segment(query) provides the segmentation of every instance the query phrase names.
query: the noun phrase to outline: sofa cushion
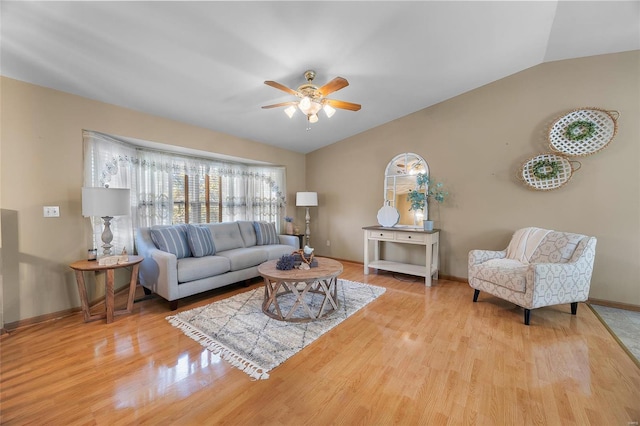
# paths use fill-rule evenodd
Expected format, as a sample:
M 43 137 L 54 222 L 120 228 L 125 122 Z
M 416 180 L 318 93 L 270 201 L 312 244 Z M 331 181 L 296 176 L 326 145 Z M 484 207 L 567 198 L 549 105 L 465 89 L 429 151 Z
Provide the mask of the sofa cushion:
M 545 237 L 532 255 L 530 261 L 532 263 L 565 263 L 569 262 L 573 255 L 579 242 L 586 237 L 585 235 L 563 232 L 551 232 Z
M 194 257 L 200 257 L 214 255 L 216 250 L 213 241 L 210 229 L 205 226 L 196 226 L 189 224 L 187 228 L 187 232 L 188 242 L 191 252 Z
M 187 240 L 187 226 L 182 224 L 178 225 L 170 226 L 155 226 L 150 229 L 150 232 L 152 240 L 158 249 L 174 254 L 179 259 L 192 256 Z
M 177 266 L 177 273 L 178 283 L 182 283 L 210 277 L 222 274 L 228 272 L 230 269 L 230 263 L 227 258 L 219 256 L 206 256 L 202 257 L 191 257 L 179 259 Z
M 253 223 L 256 235 L 256 245 L 262 245 L 279 244 L 279 240 L 274 223 L 264 222 L 255 222 Z
M 250 247 L 255 246 L 257 242 L 255 229 L 253 225 L 253 221 L 237 221 L 240 231 L 242 237 L 244 242 L 244 247 Z
M 259 247 L 255 246 L 251 247 L 224 251 L 219 251 L 217 255 L 228 259 L 230 263 L 230 271 L 236 271 L 259 265 L 264 262 L 267 261 L 268 255 L 267 251 Z
M 213 238 L 213 242 L 217 253 L 228 250 L 244 247 L 244 242 L 241 235 L 239 225 L 235 222 L 224 222 L 220 223 L 210 224 L 206 225 L 210 230 Z
M 471 275 L 478 279 L 486 281 L 511 290 L 524 293 L 526 288 L 526 274 L 529 266 L 513 259 L 503 259 L 491 259 L 481 264 L 472 266 L 470 270 Z
M 288 255 L 292 254 L 295 250 L 295 248 L 289 245 L 283 244 L 273 244 L 275 245 L 260 246 L 267 254 L 267 260 L 280 259 L 284 255 Z M 297 237 L 295 237 L 297 241 Z

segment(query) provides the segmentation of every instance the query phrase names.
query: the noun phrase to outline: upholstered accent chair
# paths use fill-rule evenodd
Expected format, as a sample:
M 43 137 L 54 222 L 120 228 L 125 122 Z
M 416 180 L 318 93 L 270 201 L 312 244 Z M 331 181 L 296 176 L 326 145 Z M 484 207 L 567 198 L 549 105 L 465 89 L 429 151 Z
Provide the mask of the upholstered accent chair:
M 524 308 L 524 324 L 530 325 L 530 310 L 547 306 L 571 303 L 571 314 L 576 315 L 578 303 L 588 300 L 595 255 L 596 238 L 584 235 L 536 228 L 524 228 L 515 232 L 507 249 L 501 251 L 473 250 L 469 252 L 468 263 L 468 276 L 469 284 L 474 290 L 473 302 L 477 302 L 480 290 L 513 303 Z

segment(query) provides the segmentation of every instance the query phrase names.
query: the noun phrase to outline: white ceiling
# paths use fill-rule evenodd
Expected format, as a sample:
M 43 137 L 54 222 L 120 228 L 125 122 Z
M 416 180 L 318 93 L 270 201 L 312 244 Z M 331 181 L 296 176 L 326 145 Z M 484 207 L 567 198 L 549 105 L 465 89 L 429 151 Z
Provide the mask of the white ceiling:
M 303 153 L 307 153 L 541 63 L 549 61 L 640 49 L 640 1 L 536 1 L 322 2 L 48 2 L 17 2 L 3 0 L 0 4 L 0 71 L 1 75 Z M 304 82 L 303 74 L 308 68 L 317 71 L 316 83 L 322 85 L 338 75 L 347 79 L 350 85 L 329 97 L 362 104 L 360 112 L 338 110 L 330 120 L 321 113 L 319 122 L 306 131 L 307 123 L 300 113 L 289 119 L 280 108 L 265 110 L 260 106 L 296 99 L 262 83 L 272 79 L 294 89 Z

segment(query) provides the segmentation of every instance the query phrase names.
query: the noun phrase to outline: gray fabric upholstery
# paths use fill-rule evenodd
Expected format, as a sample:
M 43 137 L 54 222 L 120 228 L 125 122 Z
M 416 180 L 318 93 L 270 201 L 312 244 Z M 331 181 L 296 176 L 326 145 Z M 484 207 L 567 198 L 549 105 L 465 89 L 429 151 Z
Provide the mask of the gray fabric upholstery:
M 227 258 L 220 256 L 207 256 L 198 258 L 193 257 L 178 259 L 177 265 L 178 273 L 178 283 L 182 283 L 196 280 L 216 275 L 223 274 L 231 270 L 230 262 Z
M 217 252 L 217 256 L 224 257 L 229 259 L 231 271 L 235 271 L 258 265 L 266 261 L 267 261 L 268 253 L 260 247 L 251 247 Z
M 244 242 L 244 247 L 251 247 L 256 245 L 256 235 L 255 230 L 253 225 L 253 221 L 237 221 L 240 231 L 240 233 Z
M 295 249 L 293 245 L 276 244 L 272 245 L 261 246 L 259 247 L 267 253 L 267 260 L 278 259 L 284 255 L 290 255 Z M 294 244 L 298 245 L 297 237 L 293 237 L 295 238 Z
M 289 254 L 298 248 L 298 237 L 290 235 L 279 235 L 279 244 L 264 246 L 256 246 L 252 220 L 239 222 L 199 225 L 209 228 L 217 252 L 227 252 L 225 256 L 216 255 L 197 258 L 191 257 L 177 259 L 175 255 L 158 249 L 151 237 L 151 228 L 143 227 L 136 230 L 135 249 L 144 259 L 139 268 L 139 280 L 143 286 L 169 301 L 174 301 L 195 294 L 258 276 L 257 266 L 267 260 L 276 259 L 285 254 Z
M 237 222 L 232 222 L 226 223 L 207 224 L 212 234 L 214 244 L 217 252 L 221 252 L 238 248 L 242 248 L 245 247 L 240 231 L 240 229 Z

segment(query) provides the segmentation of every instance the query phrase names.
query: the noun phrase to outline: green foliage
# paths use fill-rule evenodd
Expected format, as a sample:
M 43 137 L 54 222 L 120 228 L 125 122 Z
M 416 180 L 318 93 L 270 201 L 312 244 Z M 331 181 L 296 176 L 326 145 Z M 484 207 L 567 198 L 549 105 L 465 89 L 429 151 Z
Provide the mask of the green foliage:
M 443 189 L 443 184 L 440 182 L 434 184 L 430 179 L 428 175 L 423 173 L 421 173 L 416 176 L 416 183 L 418 187 L 416 190 L 411 190 L 409 191 L 407 200 L 411 203 L 410 210 L 423 210 L 429 197 L 440 203 L 442 203 L 449 193 Z
M 594 135 L 596 128 L 596 124 L 590 121 L 582 120 L 577 120 L 567 126 L 565 133 L 566 138 L 572 141 L 579 141 L 590 138 Z
M 554 161 L 544 160 L 540 160 L 535 163 L 532 167 L 533 173 L 537 178 L 542 180 L 555 178 L 558 174 L 560 166 L 559 166 L 558 162 Z

